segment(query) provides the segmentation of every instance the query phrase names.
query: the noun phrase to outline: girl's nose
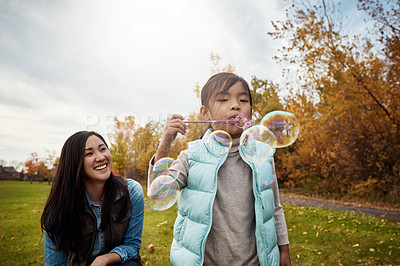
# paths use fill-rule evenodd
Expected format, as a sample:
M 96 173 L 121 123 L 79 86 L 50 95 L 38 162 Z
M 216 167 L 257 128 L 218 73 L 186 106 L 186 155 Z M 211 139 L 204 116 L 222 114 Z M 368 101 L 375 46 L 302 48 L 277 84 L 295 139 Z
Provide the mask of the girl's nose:
M 236 102 L 232 104 L 231 109 L 232 110 L 239 110 L 240 108 L 240 107 L 239 103 Z

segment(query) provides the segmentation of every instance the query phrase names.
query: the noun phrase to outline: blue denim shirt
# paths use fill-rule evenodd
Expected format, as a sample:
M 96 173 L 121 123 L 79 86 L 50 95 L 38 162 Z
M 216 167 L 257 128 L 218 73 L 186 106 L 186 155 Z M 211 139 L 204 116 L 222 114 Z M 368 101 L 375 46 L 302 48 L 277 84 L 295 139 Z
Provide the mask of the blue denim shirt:
M 141 240 L 143 227 L 144 209 L 144 199 L 142 187 L 139 183 L 131 179 L 127 179 L 128 183 L 128 190 L 130 195 L 131 205 L 131 215 L 126 233 L 122 244 L 116 247 L 110 251 L 118 254 L 121 258 L 123 262 L 127 261 L 138 256 L 141 245 Z M 46 233 L 44 241 L 45 245 L 45 265 L 67 265 L 68 250 L 56 250 L 53 243 Z M 93 259 L 98 256 L 104 254 L 105 245 L 104 236 L 104 232 L 97 231 L 94 246 L 91 255 Z M 86 196 L 88 200 L 89 206 L 95 215 L 97 222 L 97 229 L 99 229 L 101 220 L 101 207 L 98 205 L 93 203 L 86 192 Z

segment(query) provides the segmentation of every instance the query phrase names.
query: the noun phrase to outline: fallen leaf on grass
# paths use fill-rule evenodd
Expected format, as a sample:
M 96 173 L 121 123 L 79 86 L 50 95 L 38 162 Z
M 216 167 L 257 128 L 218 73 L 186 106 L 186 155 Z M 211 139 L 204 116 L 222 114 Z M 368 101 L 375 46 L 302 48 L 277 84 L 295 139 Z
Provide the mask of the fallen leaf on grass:
M 151 243 L 148 247 L 149 252 L 152 253 L 155 251 L 155 246 L 152 244 Z
M 167 224 L 167 221 L 164 221 L 156 225 L 158 227 L 161 225 Z

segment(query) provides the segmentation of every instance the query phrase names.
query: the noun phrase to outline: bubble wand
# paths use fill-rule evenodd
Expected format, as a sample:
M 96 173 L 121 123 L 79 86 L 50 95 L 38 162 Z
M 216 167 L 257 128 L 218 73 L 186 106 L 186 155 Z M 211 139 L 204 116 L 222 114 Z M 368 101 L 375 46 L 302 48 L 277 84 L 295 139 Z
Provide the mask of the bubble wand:
M 235 126 L 241 129 L 245 129 L 250 127 L 253 126 L 253 123 L 246 115 L 242 114 L 238 114 L 234 119 L 228 120 L 218 120 L 198 121 L 182 121 L 185 123 L 211 123 L 230 124 L 235 124 Z

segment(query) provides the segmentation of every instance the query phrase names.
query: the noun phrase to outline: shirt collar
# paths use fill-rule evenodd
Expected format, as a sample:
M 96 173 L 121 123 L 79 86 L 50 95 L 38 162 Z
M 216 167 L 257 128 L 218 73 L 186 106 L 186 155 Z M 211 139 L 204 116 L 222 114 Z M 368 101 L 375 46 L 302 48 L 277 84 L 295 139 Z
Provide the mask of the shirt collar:
M 93 203 L 91 199 L 90 198 L 89 194 L 87 193 L 86 189 L 84 189 L 85 193 L 89 206 L 100 206 L 97 204 Z M 102 197 L 102 200 L 104 200 L 104 194 Z

